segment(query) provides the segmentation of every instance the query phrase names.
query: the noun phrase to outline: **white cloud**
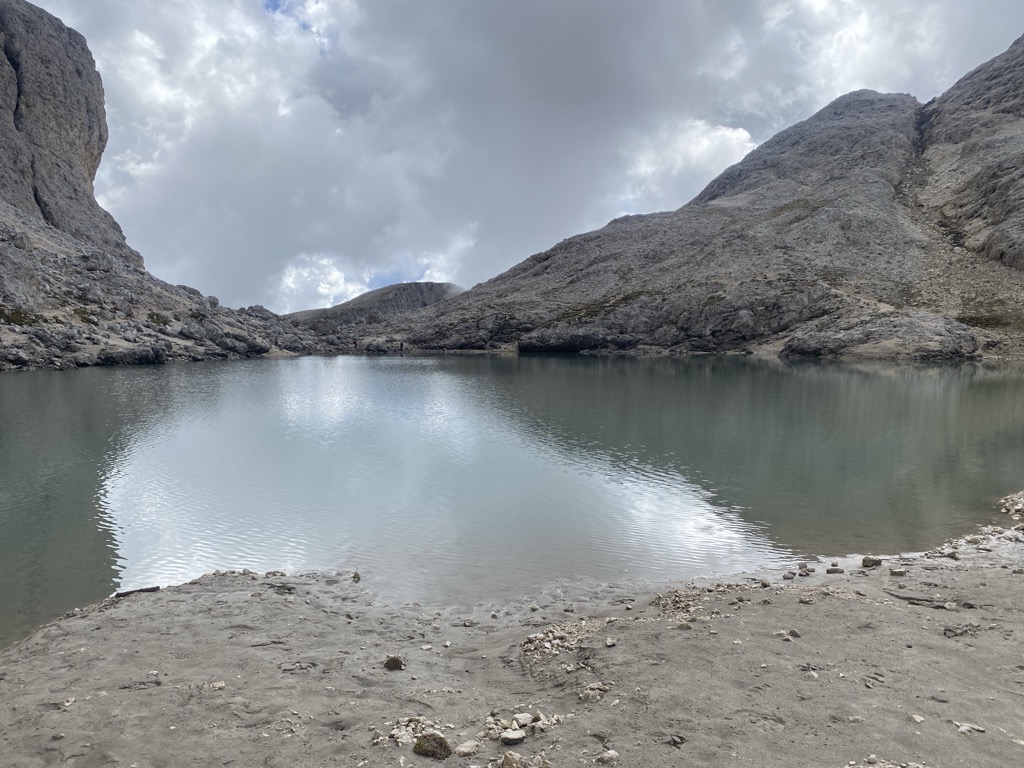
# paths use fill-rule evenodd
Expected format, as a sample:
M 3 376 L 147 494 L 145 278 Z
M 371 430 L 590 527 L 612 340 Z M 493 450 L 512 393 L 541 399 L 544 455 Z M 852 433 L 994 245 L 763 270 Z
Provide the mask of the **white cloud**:
M 618 193 L 622 213 L 640 213 L 655 210 L 658 203 L 665 200 L 678 199 L 687 190 L 691 190 L 705 184 L 726 167 L 737 162 L 757 145 L 745 129 L 710 124 L 706 121 L 691 118 L 661 125 L 656 132 L 638 141 L 627 154 L 630 159 L 626 174 L 627 187 Z
M 329 307 L 356 297 L 369 289 L 366 280 L 350 279 L 338 266 L 336 256 L 329 254 L 300 254 L 290 260 L 281 273 L 277 295 L 281 312 L 290 312 L 304 309 Z
M 848 90 L 864 87 L 910 92 L 925 100 L 1006 47 L 1024 26 L 1024 7 L 1015 0 L 893 2 L 889 0 L 559 0 L 397 2 L 393 0 L 89 0 L 36 0 L 87 36 L 104 79 L 111 138 L 95 187 L 155 275 L 218 295 L 228 306 L 261 303 L 279 311 L 383 281 L 441 277 L 469 286 L 570 235 L 602 224 L 623 211 L 675 209 L 694 196 L 703 184 L 752 146 Z M 281 277 L 294 266 L 297 289 L 281 294 Z

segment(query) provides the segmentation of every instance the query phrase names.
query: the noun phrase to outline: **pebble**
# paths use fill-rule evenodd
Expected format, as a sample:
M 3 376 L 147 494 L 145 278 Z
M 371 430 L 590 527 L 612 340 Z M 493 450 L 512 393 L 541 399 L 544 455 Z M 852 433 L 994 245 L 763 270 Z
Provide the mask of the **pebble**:
M 532 713 L 519 713 L 512 716 L 512 720 L 518 728 L 523 728 L 533 723 L 535 719 Z
M 953 724 L 955 725 L 960 733 L 966 733 L 975 732 L 984 733 L 986 728 L 970 723 L 966 723 L 954 722 Z
M 838 566 L 834 566 L 826 569 L 827 574 L 841 574 L 845 572 L 843 568 Z
M 794 579 L 796 575 L 795 573 L 791 571 L 786 571 L 788 572 L 784 573 L 782 578 L 786 580 L 790 580 Z
M 384 663 L 384 668 L 390 671 L 404 670 L 406 668 L 406 664 L 401 655 L 389 655 Z
M 444 760 L 451 756 L 452 752 L 452 748 L 445 737 L 439 733 L 432 731 L 428 731 L 417 738 L 413 747 L 413 752 L 416 754 L 440 760 Z
M 610 764 L 615 762 L 619 757 L 619 753 L 614 750 L 607 750 L 596 758 L 597 763 L 602 764 Z
M 862 559 L 862 567 L 867 568 L 871 568 L 880 566 L 883 562 L 881 558 L 875 556 L 865 555 Z
M 896 569 L 889 569 L 890 576 L 899 577 L 903 577 L 907 575 L 907 569 L 903 568 Z
M 612 648 L 610 647 L 615 647 L 617 643 L 616 642 L 613 638 L 607 638 L 605 642 L 606 646 L 607 647 Z
M 457 746 L 455 750 L 455 755 L 459 757 L 466 757 L 475 755 L 478 751 L 480 746 L 479 742 L 471 740 Z
M 578 698 L 583 701 L 596 700 L 600 700 L 603 694 L 610 691 L 610 684 L 602 682 L 596 682 L 588 685 L 582 692 L 578 694 Z
M 527 735 L 526 732 L 519 728 L 514 729 L 507 729 L 501 732 L 499 737 L 501 742 L 506 745 L 515 745 L 521 743 L 525 740 Z

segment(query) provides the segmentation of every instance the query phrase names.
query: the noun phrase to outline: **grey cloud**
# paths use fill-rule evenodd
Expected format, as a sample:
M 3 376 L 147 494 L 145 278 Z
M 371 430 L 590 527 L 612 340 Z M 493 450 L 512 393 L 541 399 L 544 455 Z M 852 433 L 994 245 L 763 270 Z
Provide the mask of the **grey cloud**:
M 396 2 L 392 0 L 289 2 L 270 14 L 259 0 L 132 0 L 42 0 L 41 4 L 84 33 L 96 54 L 107 89 L 111 139 L 96 189 L 158 277 L 192 284 L 234 306 L 260 302 L 280 311 L 336 299 L 381 281 L 432 276 L 471 285 L 562 239 L 623 213 L 678 208 L 743 150 L 856 86 L 908 92 L 927 100 L 967 70 L 1004 49 L 1024 26 L 1024 10 L 1008 0 L 969 5 L 951 0 L 909 3 L 863 0 L 840 4 L 797 0 L 559 0 Z

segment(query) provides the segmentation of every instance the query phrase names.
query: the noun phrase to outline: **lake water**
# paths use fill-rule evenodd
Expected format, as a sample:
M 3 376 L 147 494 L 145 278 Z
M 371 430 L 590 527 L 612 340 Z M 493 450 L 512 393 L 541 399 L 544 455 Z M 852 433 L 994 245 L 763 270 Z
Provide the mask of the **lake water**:
M 563 578 L 607 581 L 683 579 L 784 564 L 804 555 L 922 550 L 995 518 L 996 499 L 1024 487 L 1024 370 L 973 366 L 938 368 L 792 366 L 746 358 L 678 360 L 506 357 L 369 358 L 343 357 L 4 374 L 0 386 L 0 645 L 69 608 L 103 598 L 116 590 L 185 581 L 218 568 L 359 570 L 365 586 L 389 600 L 453 604 L 522 597 Z

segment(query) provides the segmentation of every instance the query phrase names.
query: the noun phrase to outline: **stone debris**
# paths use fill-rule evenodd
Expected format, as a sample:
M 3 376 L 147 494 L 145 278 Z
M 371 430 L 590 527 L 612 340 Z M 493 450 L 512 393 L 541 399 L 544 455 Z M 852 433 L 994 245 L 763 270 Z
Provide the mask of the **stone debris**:
M 530 735 L 547 732 L 564 720 L 563 716 L 555 714 L 549 716 L 538 711 L 531 713 L 517 713 L 510 719 L 505 719 L 493 713 L 486 718 L 483 731 L 477 734 L 478 739 L 499 740 L 507 744 L 513 744 L 518 743 Z M 512 734 L 517 732 L 522 733 L 523 738 L 518 741 L 506 741 L 506 734 Z M 517 738 L 517 736 L 508 736 L 508 738 Z
M 564 651 L 576 650 L 582 642 L 590 637 L 606 625 L 606 621 L 594 619 L 581 619 L 573 622 L 562 622 L 550 625 L 542 631 L 530 635 L 523 641 L 522 646 L 524 653 L 529 656 L 555 656 Z
M 507 751 L 500 758 L 495 758 L 488 763 L 488 768 L 552 768 L 552 764 L 548 760 L 544 752 L 531 758 L 527 758 L 519 753 L 511 751 Z
M 948 638 L 952 638 L 965 635 L 976 636 L 980 629 L 980 625 L 975 623 L 968 623 L 964 624 L 943 627 L 943 635 Z
M 519 713 L 514 715 L 512 719 L 513 723 L 520 728 L 524 728 L 530 725 L 534 722 L 534 715 L 530 713 Z
M 1000 500 L 1000 508 L 1003 513 L 1011 515 L 1020 515 L 1024 514 L 1024 491 L 1007 496 Z
M 521 743 L 526 740 L 527 735 L 525 731 L 519 728 L 514 729 L 506 729 L 500 733 L 499 738 L 502 744 L 509 745 L 516 745 Z
M 399 719 L 392 728 L 389 735 L 392 740 L 400 746 L 415 745 L 422 736 L 432 733 L 442 736 L 445 724 L 438 722 L 434 722 L 422 716 L 413 716 Z M 378 744 L 381 739 L 376 738 L 379 731 L 374 729 L 374 744 Z M 449 756 L 452 749 L 445 739 Z M 437 740 L 432 738 L 427 741 L 437 744 Z M 421 751 L 416 754 L 426 754 Z
M 588 685 L 583 691 L 578 694 L 578 698 L 582 701 L 599 701 L 603 696 L 603 694 L 609 692 L 611 688 L 611 683 L 596 682 Z
M 444 760 L 452 755 L 452 750 L 451 746 L 445 737 L 440 733 L 436 731 L 427 731 L 417 737 L 413 747 L 413 752 L 416 754 L 440 760 Z
M 986 729 L 977 725 L 969 723 L 962 723 L 954 721 L 953 725 L 957 728 L 960 733 L 968 734 L 972 732 L 985 733 Z

